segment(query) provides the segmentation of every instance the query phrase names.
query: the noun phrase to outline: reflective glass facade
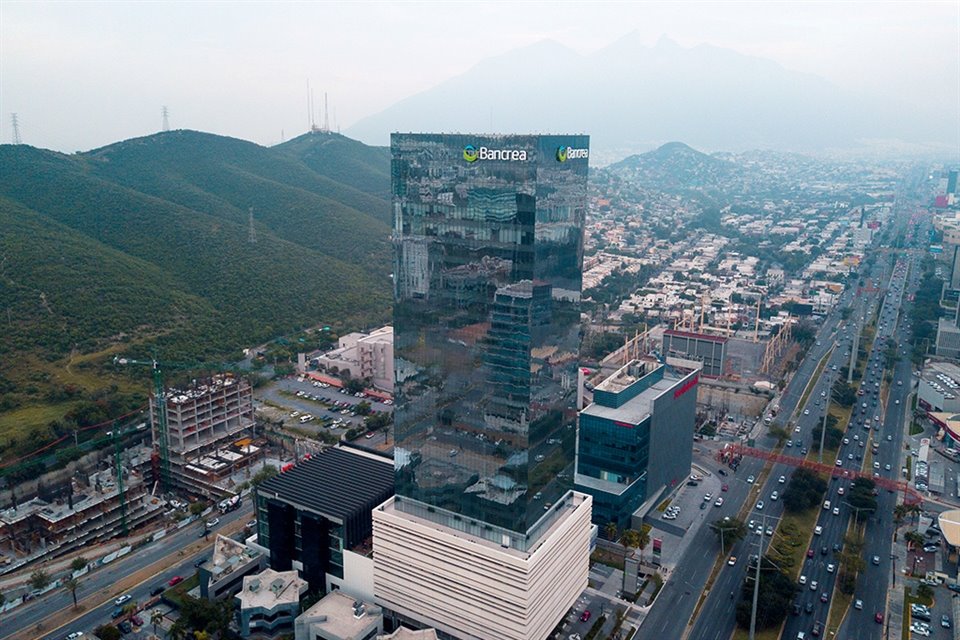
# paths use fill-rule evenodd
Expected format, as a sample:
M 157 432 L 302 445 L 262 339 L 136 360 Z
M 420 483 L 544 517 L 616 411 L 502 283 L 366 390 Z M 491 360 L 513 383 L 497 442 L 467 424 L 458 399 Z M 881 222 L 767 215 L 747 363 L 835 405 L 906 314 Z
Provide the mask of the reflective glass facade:
M 580 337 L 579 308 L 588 159 L 586 136 L 478 136 L 431 134 L 393 134 L 391 143 L 394 220 L 394 324 L 396 389 L 395 448 L 397 508 L 519 548 L 532 541 L 556 505 L 572 488 L 575 437 L 577 364 Z

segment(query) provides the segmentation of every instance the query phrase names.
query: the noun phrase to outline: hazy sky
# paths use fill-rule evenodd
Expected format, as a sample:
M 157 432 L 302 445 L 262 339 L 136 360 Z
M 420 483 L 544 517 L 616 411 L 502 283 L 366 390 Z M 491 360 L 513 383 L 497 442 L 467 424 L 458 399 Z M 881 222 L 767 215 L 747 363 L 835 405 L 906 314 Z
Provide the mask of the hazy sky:
M 272 145 L 307 129 L 306 86 L 309 79 L 319 106 L 328 91 L 332 117 L 343 127 L 464 71 L 485 58 L 549 37 L 583 53 L 595 51 L 632 32 L 652 46 L 664 33 L 684 46 L 708 43 L 775 60 L 787 68 L 817 74 L 837 84 L 870 94 L 892 92 L 913 102 L 937 103 L 945 112 L 960 103 L 960 2 L 677 3 L 630 3 L 280 2 L 22 2 L 0 0 L 0 142 L 12 141 L 11 113 L 17 113 L 24 143 L 73 152 L 160 130 L 162 105 L 169 107 L 171 127 L 197 129 Z

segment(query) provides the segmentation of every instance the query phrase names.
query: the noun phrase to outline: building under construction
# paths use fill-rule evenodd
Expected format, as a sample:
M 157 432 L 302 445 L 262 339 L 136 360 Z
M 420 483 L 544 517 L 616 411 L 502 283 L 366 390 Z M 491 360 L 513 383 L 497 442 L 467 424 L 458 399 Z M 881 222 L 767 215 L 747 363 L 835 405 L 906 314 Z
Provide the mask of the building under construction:
M 230 493 L 231 475 L 262 457 L 261 448 L 254 440 L 254 415 L 252 387 L 246 379 L 224 374 L 194 381 L 190 388 L 166 388 L 164 397 L 166 412 L 166 447 L 160 440 L 162 431 L 156 398 L 152 397 L 150 403 L 151 424 L 154 440 L 159 446 L 155 461 L 156 477 L 161 477 L 163 465 L 162 457 L 164 450 L 168 458 L 169 480 L 170 488 L 178 488 L 205 495 L 212 493 L 225 495 Z
M 143 471 L 148 469 L 148 450 L 143 449 L 121 464 L 122 487 L 118 484 L 116 468 L 95 472 L 86 478 L 72 479 L 68 489 L 55 499 L 35 498 L 0 511 L 0 549 L 18 559 L 18 564 L 43 556 L 52 557 L 79 547 L 94 544 L 130 530 L 161 514 L 163 505 L 160 500 L 150 495 L 148 483 L 144 480 Z

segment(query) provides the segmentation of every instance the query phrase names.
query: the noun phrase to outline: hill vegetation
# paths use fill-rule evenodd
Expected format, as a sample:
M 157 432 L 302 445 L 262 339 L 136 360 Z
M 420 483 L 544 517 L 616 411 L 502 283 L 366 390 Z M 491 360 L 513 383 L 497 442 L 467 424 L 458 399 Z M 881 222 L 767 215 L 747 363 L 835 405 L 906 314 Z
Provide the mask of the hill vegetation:
M 54 432 L 54 423 L 93 397 L 125 411 L 146 390 L 146 377 L 139 371 L 136 381 L 104 365 L 116 354 L 147 356 L 155 350 L 165 359 L 183 361 L 220 361 L 237 356 L 241 350 L 320 323 L 334 327 L 355 327 L 387 319 L 389 307 L 389 150 L 371 148 L 334 134 L 311 134 L 274 148 L 193 131 L 174 131 L 126 141 L 86 153 L 67 155 L 20 145 L 0 145 L 0 297 L 2 304 L 0 354 L 0 455 L 24 429 Z M 252 207 L 256 242 L 251 242 L 248 223 Z M 128 398 L 119 402 L 104 391 Z

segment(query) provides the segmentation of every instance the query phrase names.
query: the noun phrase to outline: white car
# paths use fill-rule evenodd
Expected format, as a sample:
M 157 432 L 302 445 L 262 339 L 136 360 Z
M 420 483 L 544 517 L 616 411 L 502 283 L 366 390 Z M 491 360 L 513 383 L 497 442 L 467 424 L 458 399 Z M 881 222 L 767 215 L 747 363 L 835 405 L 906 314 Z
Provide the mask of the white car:
M 806 585 L 807 583 L 807 578 L 805 575 L 801 575 L 799 578 L 799 584 L 802 585 Z
M 805 409 L 803 413 L 805 416 L 810 414 L 810 413 L 809 409 Z
M 124 604 L 132 599 L 132 596 L 128 594 L 124 594 L 114 600 L 114 605 L 118 607 L 122 606 Z
M 754 475 L 750 475 L 749 477 L 748 475 L 747 482 L 749 484 L 753 484 L 755 481 L 755 477 Z
M 837 491 L 838 495 L 843 496 L 845 491 L 844 487 L 839 487 Z
M 786 480 L 785 476 L 784 475 L 780 475 L 782 476 L 779 476 L 778 483 L 781 484 L 785 484 Z
M 835 516 L 839 516 L 840 514 L 840 512 L 839 507 L 834 507 L 832 510 L 832 514 Z
M 821 535 L 822 533 L 822 526 L 819 526 L 819 525 L 815 527 L 814 531 L 814 535 Z
M 835 565 L 831 563 L 827 565 L 827 572 L 832 574 L 833 572 L 834 574 L 835 566 Z
M 801 431 L 801 429 L 799 425 L 798 424 L 795 428 L 794 432 L 796 433 L 800 433 Z
M 818 586 L 818 582 L 814 580 L 815 581 L 811 581 L 809 586 L 810 590 L 815 591 L 816 591 Z
M 771 494 L 770 499 L 773 501 L 777 501 L 779 496 L 777 491 L 773 491 Z
M 761 499 L 756 505 L 756 509 L 758 510 L 762 510 L 764 506 L 764 503 Z

